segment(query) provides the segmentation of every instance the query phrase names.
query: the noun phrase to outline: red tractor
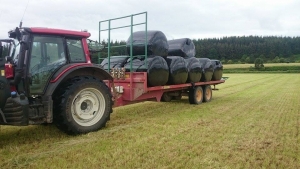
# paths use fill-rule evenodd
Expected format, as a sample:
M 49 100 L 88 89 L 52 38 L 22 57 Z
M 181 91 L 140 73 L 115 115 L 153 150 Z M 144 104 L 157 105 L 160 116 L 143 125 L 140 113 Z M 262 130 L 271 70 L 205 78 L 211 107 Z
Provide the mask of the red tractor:
M 2 55 L 4 47 L 8 47 L 9 52 L 4 61 L 4 56 L 0 56 L 0 121 L 0 125 L 22 125 L 49 123 L 55 122 L 59 128 L 68 133 L 75 134 L 85 133 L 97 130 L 104 126 L 109 119 L 113 104 L 111 91 L 103 80 L 109 81 L 113 79 L 110 74 L 99 66 L 91 63 L 91 51 L 100 50 L 100 45 L 87 39 L 91 34 L 85 31 L 74 31 L 57 29 L 39 28 L 17 28 L 9 32 L 10 39 L 0 40 L 0 54 Z

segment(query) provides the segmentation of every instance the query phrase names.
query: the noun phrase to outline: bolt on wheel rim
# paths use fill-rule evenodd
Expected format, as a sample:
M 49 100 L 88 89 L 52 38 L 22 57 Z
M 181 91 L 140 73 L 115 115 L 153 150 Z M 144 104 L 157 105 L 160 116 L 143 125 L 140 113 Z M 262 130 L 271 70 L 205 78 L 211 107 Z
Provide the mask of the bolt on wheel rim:
M 82 126 L 90 126 L 96 124 L 102 117 L 104 113 L 105 109 L 105 100 L 103 94 L 96 89 L 92 88 L 88 88 L 81 90 L 74 98 L 72 104 L 71 110 L 73 119 L 79 124 Z

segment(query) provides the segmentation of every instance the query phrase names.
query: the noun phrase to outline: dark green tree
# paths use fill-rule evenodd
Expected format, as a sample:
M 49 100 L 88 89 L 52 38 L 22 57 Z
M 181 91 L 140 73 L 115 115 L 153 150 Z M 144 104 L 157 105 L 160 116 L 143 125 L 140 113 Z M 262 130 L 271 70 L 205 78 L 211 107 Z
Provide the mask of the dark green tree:
M 264 68 L 263 59 L 261 58 L 256 58 L 254 62 L 255 65 L 254 65 L 256 69 L 260 69 Z

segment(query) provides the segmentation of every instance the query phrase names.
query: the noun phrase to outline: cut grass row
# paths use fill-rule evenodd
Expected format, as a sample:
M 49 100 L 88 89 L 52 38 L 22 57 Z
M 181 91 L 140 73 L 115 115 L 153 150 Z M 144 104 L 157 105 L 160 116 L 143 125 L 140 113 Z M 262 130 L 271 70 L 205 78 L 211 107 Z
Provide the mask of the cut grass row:
M 97 132 L 79 136 L 68 136 L 58 130 L 53 125 L 43 126 L 15 127 L 7 126 L 0 126 L 0 168 L 300 168 L 300 139 L 299 135 L 300 121 L 300 92 L 299 87 L 300 79 L 297 74 L 227 74 L 230 78 L 223 84 L 217 87 L 221 90 L 213 92 L 213 98 L 211 102 L 199 105 L 189 105 L 186 97 L 181 101 L 167 103 L 147 102 L 115 108 L 110 121 L 104 129 Z
M 224 73 L 300 73 L 300 63 L 280 63 L 278 64 L 264 64 L 264 68 L 260 69 L 255 69 L 253 64 L 237 64 L 223 65 L 224 69 L 223 70 Z
M 228 69 L 243 68 L 247 68 L 254 67 L 254 64 L 225 64 L 223 65 L 224 69 Z M 281 67 L 285 66 L 283 67 L 296 66 L 300 66 L 300 63 L 265 63 L 264 66 L 267 67 Z

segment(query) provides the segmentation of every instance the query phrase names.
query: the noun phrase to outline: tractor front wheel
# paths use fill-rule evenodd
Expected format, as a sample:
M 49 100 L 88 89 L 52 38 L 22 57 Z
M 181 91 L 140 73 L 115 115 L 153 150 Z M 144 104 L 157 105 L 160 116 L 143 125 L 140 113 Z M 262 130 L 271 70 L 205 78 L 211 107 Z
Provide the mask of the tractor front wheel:
M 61 129 L 68 133 L 73 134 L 79 134 L 86 133 L 99 130 L 100 128 L 104 127 L 106 123 L 109 119 L 112 111 L 112 102 L 111 95 L 110 91 L 106 85 L 101 81 L 92 77 L 87 76 L 85 77 L 77 77 L 72 79 L 65 84 L 61 89 L 60 99 L 58 108 L 60 110 L 55 111 L 57 118 L 56 117 L 57 126 Z

